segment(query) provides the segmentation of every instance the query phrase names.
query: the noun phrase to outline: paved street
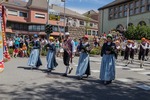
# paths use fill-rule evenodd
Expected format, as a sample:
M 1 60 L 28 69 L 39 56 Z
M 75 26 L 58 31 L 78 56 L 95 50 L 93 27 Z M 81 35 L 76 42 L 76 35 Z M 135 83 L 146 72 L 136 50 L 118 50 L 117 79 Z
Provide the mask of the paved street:
M 99 57 L 91 57 L 91 69 L 92 75 L 87 79 L 82 80 L 78 80 L 75 74 L 78 58 L 76 57 L 73 64 L 74 68 L 73 72 L 67 77 L 60 76 L 62 75 L 62 74 L 65 70 L 65 68 L 62 62 L 62 59 L 58 58 L 57 59 L 57 63 L 58 61 L 59 65 L 52 73 L 48 75 L 45 71 L 45 69 L 46 61 L 44 57 L 42 57 L 43 66 L 41 66 L 39 70 L 31 70 L 27 65 L 28 58 L 19 58 L 13 59 L 5 64 L 5 68 L 4 72 L 0 74 L 0 100 L 150 100 L 150 65 L 149 61 L 146 62 L 144 68 L 142 69 L 139 68 L 139 64 L 138 60 L 135 60 L 134 64 L 130 65 L 126 67 L 124 66 L 124 62 L 120 59 L 118 60 L 116 68 L 116 79 L 112 84 L 105 86 L 100 83 L 99 78 L 99 74 L 100 62 L 101 58 Z

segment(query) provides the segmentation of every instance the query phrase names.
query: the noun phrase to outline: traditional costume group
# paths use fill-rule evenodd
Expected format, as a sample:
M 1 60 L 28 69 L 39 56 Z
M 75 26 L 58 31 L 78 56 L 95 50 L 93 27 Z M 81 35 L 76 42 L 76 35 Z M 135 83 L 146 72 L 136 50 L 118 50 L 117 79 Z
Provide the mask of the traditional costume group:
M 113 42 L 113 36 L 110 34 L 108 34 L 106 38 L 106 43 L 105 41 L 102 47 L 101 52 L 102 59 L 100 67 L 100 75 L 99 77 L 102 83 L 106 85 L 111 83 L 115 78 L 115 67 L 116 59 L 117 59 L 120 52 L 121 50 L 121 56 L 123 56 L 126 61 L 126 67 L 129 63 L 133 63 L 135 52 L 136 52 L 138 48 L 137 44 L 133 41 L 129 40 L 125 41 L 124 40 L 121 44 L 119 40 Z M 89 75 L 91 75 L 90 68 L 90 60 L 89 53 L 91 49 L 90 50 L 90 45 L 88 41 L 88 36 L 85 35 L 81 40 L 82 40 L 79 45 L 80 50 L 77 50 L 81 53 L 80 54 L 76 71 L 76 75 L 78 78 L 79 79 L 88 78 Z M 68 74 L 70 74 L 73 69 L 71 66 L 75 53 L 75 44 L 73 40 L 68 32 L 66 32 L 64 42 L 62 47 L 64 52 L 63 57 L 63 61 L 66 68 L 66 70 L 63 76 L 68 76 Z M 48 51 L 46 59 L 47 63 L 46 67 L 48 72 L 51 72 L 58 64 L 56 61 L 56 50 L 54 40 L 55 40 L 54 37 L 49 37 L 49 40 L 45 47 Z M 38 37 L 38 35 L 34 35 L 33 48 L 31 52 L 28 64 L 32 69 L 35 68 L 39 68 L 42 64 L 40 57 L 40 47 L 41 49 L 40 43 Z M 143 65 L 143 62 L 148 59 L 148 55 L 150 47 L 150 45 L 148 41 L 144 38 L 143 37 L 139 46 L 139 51 L 138 58 L 140 61 L 140 66 L 142 69 Z

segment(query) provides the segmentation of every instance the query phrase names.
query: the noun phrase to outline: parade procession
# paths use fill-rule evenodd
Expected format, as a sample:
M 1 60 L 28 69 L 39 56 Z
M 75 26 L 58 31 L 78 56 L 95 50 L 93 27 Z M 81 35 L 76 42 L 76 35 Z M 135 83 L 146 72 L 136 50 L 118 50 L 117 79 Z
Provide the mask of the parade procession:
M 0 100 L 150 100 L 150 24 L 150 0 L 105 0 L 107 1 L 99 0 L 24 0 L 0 0 Z

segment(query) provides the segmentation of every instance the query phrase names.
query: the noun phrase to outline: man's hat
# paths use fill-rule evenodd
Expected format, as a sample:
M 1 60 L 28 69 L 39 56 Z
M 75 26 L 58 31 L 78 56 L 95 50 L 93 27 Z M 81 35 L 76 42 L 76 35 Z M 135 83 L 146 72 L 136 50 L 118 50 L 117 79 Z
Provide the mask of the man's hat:
M 81 38 L 83 38 L 88 40 L 88 36 L 86 35 Z
M 66 32 L 65 35 L 70 35 L 70 33 L 68 32 Z
M 108 33 L 107 38 L 111 38 L 112 40 L 113 37 L 110 33 L 109 35 Z
M 54 37 L 50 36 L 49 39 L 50 40 L 54 40 Z
M 34 38 L 38 38 L 38 35 L 36 34 L 34 34 Z

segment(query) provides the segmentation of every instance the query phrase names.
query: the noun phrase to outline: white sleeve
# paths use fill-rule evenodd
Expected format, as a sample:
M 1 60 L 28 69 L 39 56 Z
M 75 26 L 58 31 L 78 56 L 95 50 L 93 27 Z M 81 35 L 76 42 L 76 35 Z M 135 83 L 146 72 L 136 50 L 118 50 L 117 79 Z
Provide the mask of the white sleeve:
M 72 45 L 72 53 L 75 53 L 76 49 L 75 51 L 75 43 L 72 39 L 71 43 Z
M 145 46 L 141 44 L 142 48 L 145 49 L 147 48 L 146 44 Z

